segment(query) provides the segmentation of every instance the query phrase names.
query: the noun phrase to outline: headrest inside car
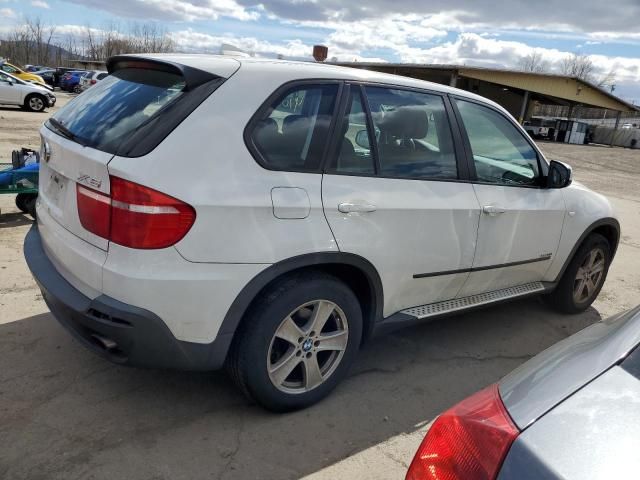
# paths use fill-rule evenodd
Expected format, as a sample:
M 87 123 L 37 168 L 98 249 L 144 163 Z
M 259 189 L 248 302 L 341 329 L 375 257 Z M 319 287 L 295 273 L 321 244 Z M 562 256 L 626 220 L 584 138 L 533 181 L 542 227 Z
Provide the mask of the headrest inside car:
M 282 133 L 286 135 L 288 134 L 295 133 L 301 129 L 305 131 L 309 128 L 309 117 L 293 114 L 295 115 L 289 115 L 284 118 L 282 126 Z
M 378 125 L 381 130 L 387 134 L 395 137 L 402 138 L 420 139 L 426 137 L 428 130 L 428 118 L 427 113 L 423 107 L 417 106 L 403 106 L 391 111 L 385 113 Z

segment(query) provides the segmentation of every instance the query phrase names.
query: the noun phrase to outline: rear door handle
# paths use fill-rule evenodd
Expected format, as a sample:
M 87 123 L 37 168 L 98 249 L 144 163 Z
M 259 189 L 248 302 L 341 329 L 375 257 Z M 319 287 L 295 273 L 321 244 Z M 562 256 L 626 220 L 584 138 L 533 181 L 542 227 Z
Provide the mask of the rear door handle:
M 372 204 L 363 203 L 359 203 L 343 202 L 338 205 L 338 210 L 343 213 L 368 213 L 376 211 L 376 206 Z
M 495 216 L 506 212 L 506 208 L 489 205 L 486 205 L 488 206 L 483 206 L 483 212 L 488 215 L 493 216 Z

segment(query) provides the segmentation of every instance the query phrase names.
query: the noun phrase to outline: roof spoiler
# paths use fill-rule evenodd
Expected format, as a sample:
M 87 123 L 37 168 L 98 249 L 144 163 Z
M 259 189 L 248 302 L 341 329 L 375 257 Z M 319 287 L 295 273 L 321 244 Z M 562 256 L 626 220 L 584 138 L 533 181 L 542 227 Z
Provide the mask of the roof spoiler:
M 221 78 L 214 74 L 178 63 L 159 59 L 132 55 L 117 55 L 109 58 L 106 62 L 107 71 L 111 74 L 119 70 L 127 68 L 137 68 L 162 71 L 176 74 L 181 76 L 185 79 L 186 85 L 185 90 L 191 90 L 210 81 Z

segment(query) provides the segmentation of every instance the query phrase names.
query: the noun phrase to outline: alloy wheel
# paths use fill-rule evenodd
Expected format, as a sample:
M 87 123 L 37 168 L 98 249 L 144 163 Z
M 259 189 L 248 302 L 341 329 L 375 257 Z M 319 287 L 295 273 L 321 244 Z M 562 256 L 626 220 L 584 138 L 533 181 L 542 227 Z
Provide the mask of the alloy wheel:
M 267 356 L 267 365 L 269 377 L 273 385 L 281 391 L 296 394 L 305 393 L 318 387 L 332 375 L 340 363 L 347 347 L 349 331 L 345 313 L 334 303 L 327 300 L 316 300 L 299 306 L 284 319 L 277 329 L 271 341 Z
M 594 248 L 588 254 L 582 264 L 578 269 L 574 283 L 573 297 L 575 303 L 579 304 L 588 301 L 594 295 L 601 283 L 604 277 L 606 256 L 601 248 Z
M 29 104 L 30 108 L 36 111 L 40 111 L 44 109 L 44 103 L 42 99 L 38 97 L 31 97 L 33 98 L 29 99 Z

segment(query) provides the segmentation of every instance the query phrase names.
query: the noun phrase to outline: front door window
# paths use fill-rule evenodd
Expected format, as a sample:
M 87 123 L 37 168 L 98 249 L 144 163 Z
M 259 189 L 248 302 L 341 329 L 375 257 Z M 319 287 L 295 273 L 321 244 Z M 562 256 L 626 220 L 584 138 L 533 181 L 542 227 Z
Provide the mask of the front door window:
M 456 100 L 457 106 L 463 121 L 472 150 L 477 179 L 484 183 L 489 183 L 530 186 L 539 184 L 540 173 L 537 154 L 521 132 L 501 114 L 489 108 L 468 101 Z

